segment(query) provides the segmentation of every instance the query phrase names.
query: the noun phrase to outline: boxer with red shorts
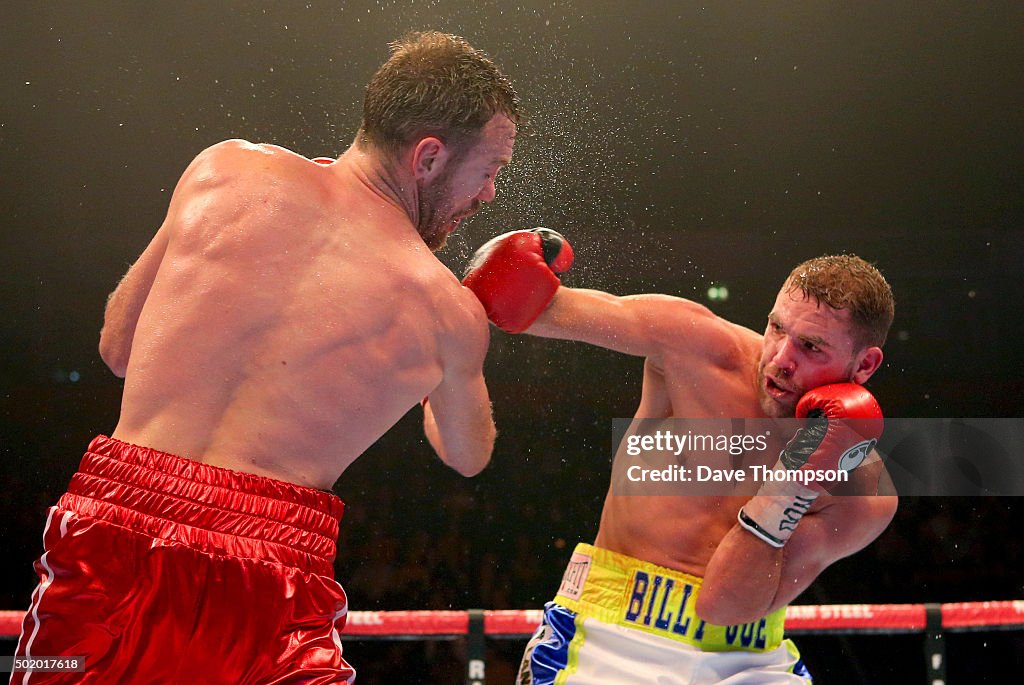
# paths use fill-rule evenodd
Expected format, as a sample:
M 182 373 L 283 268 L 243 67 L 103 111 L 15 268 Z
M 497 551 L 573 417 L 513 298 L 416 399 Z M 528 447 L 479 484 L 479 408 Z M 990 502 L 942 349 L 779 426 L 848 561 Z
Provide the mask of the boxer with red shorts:
M 119 421 L 110 438 L 95 439 L 67 493 L 49 514 L 36 591 L 18 648 L 20 657 L 85 656 L 85 673 L 16 673 L 12 682 L 235 683 L 344 683 L 355 677 L 343 658 L 336 627 L 344 627 L 346 596 L 331 574 L 342 503 L 328 492 L 348 466 L 423 398 L 425 436 L 445 464 L 469 477 L 489 462 L 496 432 L 482 369 L 489 338 L 486 316 L 478 301 L 434 255 L 460 223 L 496 197 L 495 176 L 511 159 L 519 119 L 518 98 L 492 60 L 457 36 L 428 31 L 403 37 L 367 86 L 362 125 L 350 148 L 338 160 L 309 159 L 274 145 L 228 140 L 202 151 L 184 172 L 173 193 L 165 221 L 107 301 L 99 352 L 113 372 L 125 380 Z
M 76 675 L 82 683 L 131 682 L 140 673 L 150 681 L 237 684 L 270 682 L 351 683 L 355 671 L 342 659 L 337 631 L 345 628 L 346 595 L 332 576 L 338 525 L 345 506 L 332 494 L 258 476 L 226 470 L 102 436 L 93 439 L 68 490 L 49 512 L 44 537 L 46 552 L 35 564 L 40 581 L 26 618 L 18 648 L 19 655 L 85 655 L 86 672 Z M 16 684 L 58 682 L 68 674 L 50 673 L 18 674 L 11 679 Z

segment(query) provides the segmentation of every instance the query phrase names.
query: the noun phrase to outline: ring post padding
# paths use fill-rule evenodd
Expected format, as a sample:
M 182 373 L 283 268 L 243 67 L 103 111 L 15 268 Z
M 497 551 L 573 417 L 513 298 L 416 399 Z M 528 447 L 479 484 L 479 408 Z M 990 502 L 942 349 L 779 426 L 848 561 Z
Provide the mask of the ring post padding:
M 930 685 L 946 685 L 946 652 L 944 640 L 942 606 L 937 603 L 929 603 L 924 605 L 926 618 L 924 651 L 925 651 L 927 675 L 926 682 Z
M 486 642 L 485 627 L 485 610 L 468 610 L 467 652 L 467 685 L 485 685 Z

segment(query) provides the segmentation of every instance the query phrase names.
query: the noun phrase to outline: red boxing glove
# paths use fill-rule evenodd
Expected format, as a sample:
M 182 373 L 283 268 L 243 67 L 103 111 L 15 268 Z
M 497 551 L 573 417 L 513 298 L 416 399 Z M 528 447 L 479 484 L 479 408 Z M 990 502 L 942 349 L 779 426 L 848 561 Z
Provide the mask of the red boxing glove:
M 854 383 L 840 383 L 812 389 L 802 396 L 796 407 L 796 418 L 809 418 L 808 427 L 802 430 L 809 439 L 796 449 L 791 449 L 801 436 L 800 430 L 779 458 L 788 468 L 800 468 L 805 464 L 814 468 L 851 471 L 861 464 L 881 435 L 883 426 L 882 410 L 871 393 L 862 386 Z
M 559 274 L 566 272 L 573 263 L 573 250 L 562 235 L 546 228 L 535 228 L 530 230 L 515 231 L 495 237 L 477 250 L 466 271 L 463 284 L 474 292 L 483 305 L 490 320 L 497 326 L 510 333 L 518 333 L 527 329 L 541 314 L 553 298 L 560 284 Z
M 803 395 L 796 408 L 796 417 L 807 419 L 805 426 L 799 429 L 781 453 L 775 467 L 766 474 L 766 479 L 755 496 L 739 511 L 738 519 L 741 526 L 773 547 L 782 547 L 794 532 L 797 525 L 819 495 L 828 489 L 817 482 L 816 475 L 821 472 L 851 471 L 862 464 L 882 433 L 882 411 L 871 393 L 858 384 L 842 383 L 815 388 Z

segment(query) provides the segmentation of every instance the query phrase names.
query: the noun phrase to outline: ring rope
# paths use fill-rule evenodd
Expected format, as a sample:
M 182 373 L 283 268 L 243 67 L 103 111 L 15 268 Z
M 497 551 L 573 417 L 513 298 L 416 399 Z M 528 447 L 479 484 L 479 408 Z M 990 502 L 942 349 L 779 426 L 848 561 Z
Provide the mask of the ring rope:
M 926 632 L 928 604 L 845 604 L 841 605 L 794 605 L 787 608 L 785 631 L 794 634 L 827 632 L 862 633 Z M 469 633 L 469 611 L 434 611 L 354 611 L 350 613 L 342 637 L 459 637 Z M 1024 600 L 939 604 L 943 628 L 953 632 L 1001 629 L 1024 629 Z M 484 634 L 493 637 L 524 638 L 530 636 L 540 623 L 542 614 L 541 610 L 484 610 Z M 0 639 L 17 639 L 20 634 L 24 611 L 0 611 Z

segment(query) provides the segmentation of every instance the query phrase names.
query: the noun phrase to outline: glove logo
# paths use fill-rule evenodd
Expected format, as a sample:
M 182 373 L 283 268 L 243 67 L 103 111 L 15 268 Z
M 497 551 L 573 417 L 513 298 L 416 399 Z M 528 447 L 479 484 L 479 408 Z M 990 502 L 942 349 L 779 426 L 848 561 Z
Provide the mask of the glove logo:
M 838 462 L 838 468 L 843 471 L 851 471 L 859 466 L 866 458 L 868 454 L 874 447 L 877 442 L 874 438 L 859 443 L 848 449 L 843 453 Z

